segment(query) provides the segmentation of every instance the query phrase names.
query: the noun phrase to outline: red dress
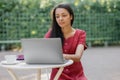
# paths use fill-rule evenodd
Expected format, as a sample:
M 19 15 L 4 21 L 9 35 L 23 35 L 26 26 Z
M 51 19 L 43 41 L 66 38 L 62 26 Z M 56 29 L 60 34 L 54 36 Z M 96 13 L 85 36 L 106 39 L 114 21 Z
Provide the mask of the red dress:
M 75 36 L 69 37 L 69 38 L 64 40 L 63 51 L 63 53 L 68 54 L 75 54 L 76 49 L 78 44 L 83 44 L 84 45 L 84 49 L 88 48 L 86 46 L 86 32 L 82 30 L 78 29 L 76 29 L 76 31 L 74 35 Z M 74 62 L 72 65 L 65 67 L 62 73 L 59 78 L 59 80 L 87 80 L 87 79 L 84 74 L 83 69 L 81 62 L 82 61 L 78 62 Z M 55 69 L 52 69 L 50 80 L 54 80 L 53 79 L 58 70 L 58 68 L 53 68 Z M 49 38 L 50 34 L 50 31 L 48 31 L 45 36 L 47 38 Z

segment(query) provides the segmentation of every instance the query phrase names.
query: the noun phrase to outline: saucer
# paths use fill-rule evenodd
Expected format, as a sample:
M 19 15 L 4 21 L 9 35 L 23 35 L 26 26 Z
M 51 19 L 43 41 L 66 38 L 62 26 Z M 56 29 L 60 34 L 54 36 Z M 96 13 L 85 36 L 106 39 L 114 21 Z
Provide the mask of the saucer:
M 9 65 L 14 65 L 20 63 L 20 61 L 16 61 L 13 63 L 7 63 L 7 61 L 3 60 L 5 61 L 1 61 L 2 64 Z

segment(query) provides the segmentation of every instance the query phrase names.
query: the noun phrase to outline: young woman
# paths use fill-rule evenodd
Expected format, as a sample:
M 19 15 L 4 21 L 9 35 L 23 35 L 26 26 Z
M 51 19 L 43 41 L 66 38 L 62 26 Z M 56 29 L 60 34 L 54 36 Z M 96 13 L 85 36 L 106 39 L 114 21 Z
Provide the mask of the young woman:
M 61 38 L 63 51 L 63 57 L 66 59 L 71 59 L 75 62 L 72 65 L 65 67 L 60 77 L 59 76 L 59 80 L 87 80 L 84 74 L 83 68 L 80 60 L 82 56 L 83 52 L 87 47 L 86 46 L 86 32 L 84 30 L 78 29 L 73 28 L 72 26 L 74 19 L 74 15 L 73 11 L 70 6 L 69 4 L 61 4 L 57 5 L 53 10 L 52 15 L 52 25 L 50 30 L 46 33 L 45 37 L 48 38 Z M 58 70 L 58 68 L 53 68 L 55 69 L 52 69 L 50 80 L 54 80 L 53 79 Z

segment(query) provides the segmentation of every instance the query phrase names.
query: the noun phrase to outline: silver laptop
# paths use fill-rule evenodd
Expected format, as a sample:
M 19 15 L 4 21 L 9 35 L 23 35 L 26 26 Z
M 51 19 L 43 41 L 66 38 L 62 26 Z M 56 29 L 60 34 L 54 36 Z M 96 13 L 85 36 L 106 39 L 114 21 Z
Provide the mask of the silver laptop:
M 45 63 L 50 64 L 57 64 L 64 63 L 64 61 L 62 53 L 62 48 L 61 39 L 59 38 L 30 38 L 28 39 L 21 39 L 21 43 L 23 50 L 24 59 L 26 63 L 31 64 L 47 64 Z

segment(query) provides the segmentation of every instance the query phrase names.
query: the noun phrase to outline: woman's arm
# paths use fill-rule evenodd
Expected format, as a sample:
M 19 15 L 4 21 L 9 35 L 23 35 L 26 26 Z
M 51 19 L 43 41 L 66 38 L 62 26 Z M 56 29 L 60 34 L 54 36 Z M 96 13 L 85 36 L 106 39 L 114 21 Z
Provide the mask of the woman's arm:
M 74 60 L 72 61 L 76 62 L 80 61 L 81 58 L 84 50 L 84 45 L 83 44 L 79 44 L 77 47 L 75 54 L 63 54 L 63 57 L 68 60 L 69 59 Z

